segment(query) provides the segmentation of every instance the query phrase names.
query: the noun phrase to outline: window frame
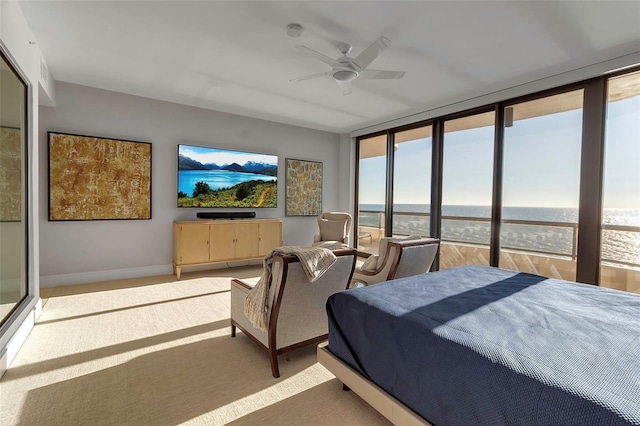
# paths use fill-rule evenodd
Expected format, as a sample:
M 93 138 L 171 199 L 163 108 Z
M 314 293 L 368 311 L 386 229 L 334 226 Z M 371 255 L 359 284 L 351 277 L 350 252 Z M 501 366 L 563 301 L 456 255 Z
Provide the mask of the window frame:
M 639 71 L 640 66 L 634 66 L 620 71 L 493 103 L 356 137 L 355 211 L 359 213 L 359 196 L 358 192 L 360 151 L 360 140 L 387 134 L 386 202 L 385 209 L 385 234 L 390 234 L 393 217 L 393 134 L 431 124 L 432 128 L 431 211 L 430 222 L 431 237 L 441 238 L 444 131 L 444 122 L 491 111 L 495 113 L 492 202 L 491 213 L 490 265 L 498 267 L 500 258 L 500 234 L 502 219 L 505 119 L 505 108 L 517 104 L 582 89 L 584 93 L 580 163 L 580 178 L 578 212 L 578 229 L 576 282 L 598 285 L 600 281 L 601 227 L 603 195 L 604 152 L 608 79 Z M 433 270 L 439 270 L 439 255 L 434 263 Z M 357 230 L 358 220 L 356 213 L 355 224 Z

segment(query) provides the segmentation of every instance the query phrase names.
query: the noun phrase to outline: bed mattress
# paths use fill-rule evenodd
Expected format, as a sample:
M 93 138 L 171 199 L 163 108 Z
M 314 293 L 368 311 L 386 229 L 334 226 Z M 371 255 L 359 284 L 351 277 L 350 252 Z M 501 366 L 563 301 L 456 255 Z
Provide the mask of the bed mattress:
M 608 425 L 640 425 L 640 295 L 483 266 L 466 266 L 407 278 L 334 294 L 327 302 L 330 351 L 434 425 L 507 424 L 512 425 L 585 424 Z

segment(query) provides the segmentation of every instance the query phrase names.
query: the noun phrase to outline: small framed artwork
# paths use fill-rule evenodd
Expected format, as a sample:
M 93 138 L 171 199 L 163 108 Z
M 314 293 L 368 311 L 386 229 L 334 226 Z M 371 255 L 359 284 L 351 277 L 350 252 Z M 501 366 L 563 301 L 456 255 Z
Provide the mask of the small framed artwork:
M 49 132 L 49 221 L 151 219 L 151 143 L 120 140 L 53 132 Z
M 322 213 L 322 194 L 323 172 L 323 163 L 319 162 L 285 158 L 285 163 L 286 177 L 285 181 L 286 187 L 286 197 L 285 216 L 316 216 Z

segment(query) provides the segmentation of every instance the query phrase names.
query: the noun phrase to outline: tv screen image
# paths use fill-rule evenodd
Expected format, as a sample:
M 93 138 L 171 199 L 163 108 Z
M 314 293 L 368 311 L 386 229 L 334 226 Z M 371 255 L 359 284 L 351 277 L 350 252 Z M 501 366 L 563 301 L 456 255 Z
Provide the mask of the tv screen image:
M 277 207 L 277 179 L 278 157 L 273 155 L 185 145 L 178 145 L 178 207 L 232 207 L 273 208 Z

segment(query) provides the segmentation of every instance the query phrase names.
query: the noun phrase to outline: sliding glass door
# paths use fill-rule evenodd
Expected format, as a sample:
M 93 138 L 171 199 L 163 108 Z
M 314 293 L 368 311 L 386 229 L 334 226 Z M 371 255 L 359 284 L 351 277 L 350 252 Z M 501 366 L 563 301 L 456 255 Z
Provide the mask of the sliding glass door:
M 418 235 L 429 236 L 430 226 L 431 173 L 432 149 L 432 125 L 399 132 L 393 134 L 394 165 L 393 170 L 393 205 L 392 236 Z
M 500 267 L 574 281 L 576 276 L 577 231 L 580 188 L 580 167 L 582 136 L 582 124 L 584 89 L 569 92 L 511 105 L 505 108 L 504 155 L 502 213 L 500 244 Z
M 4 323 L 27 294 L 27 256 L 26 245 L 27 237 L 26 188 L 26 100 L 27 90 L 25 84 L 4 58 L 0 55 L 0 324 Z
M 377 253 L 379 239 L 385 235 L 385 218 L 387 162 L 387 134 L 377 136 L 360 140 L 358 148 L 359 157 L 358 170 L 358 228 L 356 233 L 357 249 L 364 252 Z
M 440 269 L 470 264 L 478 264 L 489 265 L 489 256 L 491 224 L 491 217 L 495 120 L 495 111 L 444 121 L 443 151 L 442 204 Z
M 601 247 L 600 285 L 636 293 L 640 293 L 640 71 L 609 79 L 608 84 L 604 165 L 604 179 Z

